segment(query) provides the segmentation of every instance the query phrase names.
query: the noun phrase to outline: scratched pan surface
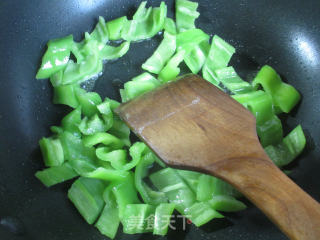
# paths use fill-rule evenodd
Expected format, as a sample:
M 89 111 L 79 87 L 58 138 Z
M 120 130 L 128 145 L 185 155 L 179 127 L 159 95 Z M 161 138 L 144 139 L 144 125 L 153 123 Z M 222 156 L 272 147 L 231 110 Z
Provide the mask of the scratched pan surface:
M 47 189 L 34 177 L 34 173 L 43 167 L 38 144 L 39 137 L 49 135 L 49 126 L 57 124 L 67 109 L 61 106 L 54 106 L 51 101 L 52 89 L 47 80 L 36 81 L 34 77 L 46 44 L 47 40 L 73 33 L 77 41 L 81 39 L 83 32 L 92 30 L 98 16 L 103 16 L 108 20 L 124 15 L 132 15 L 139 2 L 130 0 L 41 0 L 11 1 L 0 2 L 0 240 L 26 239 L 31 240 L 74 240 L 106 239 L 94 228 L 90 226 L 83 220 L 69 201 L 66 194 L 70 182 Z M 320 201 L 320 161 L 319 157 L 320 131 L 319 113 L 320 109 L 319 77 L 320 73 L 320 1 L 314 0 L 249 0 L 214 0 L 199 1 L 200 17 L 197 21 L 197 25 L 208 33 L 218 34 L 236 47 L 238 54 L 232 58 L 232 63 L 242 77 L 249 79 L 260 65 L 267 64 L 274 66 L 282 76 L 302 93 L 302 103 L 285 120 L 285 128 L 289 129 L 301 123 L 307 135 L 308 145 L 301 157 L 290 166 L 293 170 L 291 177 L 312 196 Z M 196 240 L 201 239 L 238 240 L 274 240 L 287 239 L 251 204 L 243 213 L 228 214 L 226 219 L 215 220 L 203 227 L 197 228 L 188 224 L 183 232 L 181 220 L 173 224 L 178 230 L 171 230 L 165 239 L 181 239 Z M 153 40 L 133 44 L 128 54 L 121 60 L 107 64 L 103 75 L 96 82 L 95 90 L 103 96 L 119 98 L 118 91 L 119 85 L 141 72 L 140 65 L 154 50 L 159 42 L 157 37 Z M 130 236 L 119 233 L 116 239 L 159 239 L 150 235 L 138 235 Z M 167 2 L 169 7 L 169 15 L 173 14 L 173 0 Z M 151 5 L 158 5 L 158 1 L 152 1 Z

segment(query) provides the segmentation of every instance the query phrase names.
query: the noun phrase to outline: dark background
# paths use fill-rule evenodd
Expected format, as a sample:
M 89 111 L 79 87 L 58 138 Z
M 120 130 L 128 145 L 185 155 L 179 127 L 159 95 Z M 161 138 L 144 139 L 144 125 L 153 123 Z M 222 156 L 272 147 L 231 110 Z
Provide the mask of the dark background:
M 72 33 L 77 41 L 82 38 L 83 32 L 92 30 L 99 15 L 104 16 L 107 21 L 123 15 L 132 15 L 140 1 L 118 0 L 42 0 L 14 1 L 0 1 L 0 240 L 61 240 L 83 239 L 88 240 L 106 239 L 95 228 L 90 226 L 83 220 L 67 198 L 66 192 L 71 182 L 47 189 L 34 177 L 34 173 L 43 167 L 38 142 L 41 137 L 49 135 L 49 126 L 58 124 L 68 109 L 62 106 L 54 106 L 51 101 L 52 89 L 47 80 L 34 80 L 47 40 Z M 290 83 L 294 85 L 303 95 L 302 103 L 285 120 L 285 129 L 291 129 L 301 122 L 307 136 L 307 146 L 302 156 L 289 167 L 293 169 L 291 176 L 301 187 L 318 200 L 320 200 L 320 170 L 319 147 L 320 124 L 319 120 L 320 102 L 319 83 L 320 65 L 320 0 L 303 0 L 246 0 L 204 0 L 199 2 L 200 17 L 197 21 L 197 25 L 209 34 L 217 34 L 236 47 L 238 53 L 232 58 L 232 63 L 243 78 L 250 79 L 259 66 L 270 64 Z M 254 207 L 250 204 L 248 209 L 241 213 L 229 214 L 225 220 L 215 220 L 200 229 L 189 225 L 186 231 L 170 231 L 168 236 L 162 239 L 205 239 L 274 240 L 287 239 Z M 122 59 L 105 65 L 103 76 L 98 79 L 94 89 L 104 97 L 118 98 L 118 84 L 127 81 L 141 72 L 140 66 L 156 47 L 161 38 L 157 37 L 151 40 L 132 44 L 129 52 Z M 151 239 L 152 235 L 138 235 L 130 236 L 118 233 L 117 239 Z M 173 15 L 173 1 L 168 1 L 169 15 Z M 159 5 L 159 1 L 148 1 L 153 5 Z

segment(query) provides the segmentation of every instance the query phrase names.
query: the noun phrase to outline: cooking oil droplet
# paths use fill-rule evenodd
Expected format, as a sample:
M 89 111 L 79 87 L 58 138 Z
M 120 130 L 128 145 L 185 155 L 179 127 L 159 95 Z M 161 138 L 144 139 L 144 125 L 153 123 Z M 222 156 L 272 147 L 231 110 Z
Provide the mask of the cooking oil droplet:
M 6 229 L 10 232 L 17 235 L 21 235 L 25 234 L 25 228 L 23 223 L 22 222 L 22 221 L 15 217 L 11 217 L 9 216 L 0 219 L 0 226 L 4 227 Z

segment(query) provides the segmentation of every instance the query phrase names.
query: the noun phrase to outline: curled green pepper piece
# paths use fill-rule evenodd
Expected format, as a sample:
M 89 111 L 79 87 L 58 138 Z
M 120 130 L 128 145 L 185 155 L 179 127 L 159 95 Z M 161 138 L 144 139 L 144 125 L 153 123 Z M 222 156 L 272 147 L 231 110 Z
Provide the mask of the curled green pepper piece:
M 188 66 L 192 73 L 197 74 L 201 69 L 205 62 L 210 48 L 210 43 L 209 45 L 208 40 L 204 40 L 197 45 L 188 53 L 184 56 L 184 60 L 187 66 Z
M 213 196 L 213 198 L 212 199 L 208 201 L 209 205 L 214 209 L 218 211 L 229 212 L 235 212 L 240 211 L 246 209 L 246 205 L 240 201 L 231 196 L 227 195 L 216 195 L 218 196 Z
M 199 227 L 207 223 L 213 219 L 216 218 L 223 218 L 225 217 L 211 207 L 207 202 L 197 202 L 195 203 L 187 209 L 185 210 L 185 214 L 192 222 L 195 226 Z
M 127 99 L 123 99 L 127 101 L 136 97 L 155 88 L 160 85 L 160 82 L 154 77 L 151 74 L 147 73 L 142 73 L 142 74 L 125 83 L 124 86 L 124 93 Z
M 66 162 L 59 166 L 55 166 L 39 171 L 36 172 L 35 176 L 47 187 L 53 186 L 54 185 L 71 179 L 77 176 L 79 176 L 78 175 L 69 164 L 69 163 Z
M 99 16 L 99 19 L 97 24 L 95 28 L 91 34 L 90 35 L 90 39 L 96 40 L 97 41 L 103 44 L 107 43 L 108 39 L 108 31 L 106 26 L 105 19 L 103 17 Z
M 267 153 L 271 160 L 273 160 L 275 164 L 279 167 L 285 166 L 286 165 L 293 161 L 303 150 L 306 144 L 306 139 L 302 130 L 301 125 L 299 125 L 294 129 L 284 138 L 282 142 L 277 145 L 270 145 L 266 147 L 265 148 L 266 153 Z
M 197 191 L 198 184 L 201 173 L 187 170 L 177 170 L 177 172 L 188 185 L 195 194 Z
M 175 52 L 176 48 L 176 36 L 171 34 L 168 32 L 164 32 L 164 37 L 162 41 L 151 57 L 148 58 L 146 62 L 142 64 L 142 69 L 143 69 L 152 73 L 158 74 L 161 71 L 165 64 L 171 57 Z
M 83 135 L 92 135 L 96 133 L 104 132 L 108 129 L 107 128 L 103 120 L 96 114 L 95 115 L 89 118 L 87 117 L 83 118 L 80 124 L 79 125 L 79 129 Z
M 195 2 L 184 0 L 176 0 L 176 12 L 175 10 L 176 16 L 176 20 L 177 28 L 179 32 L 182 32 L 189 29 L 195 28 L 195 20 L 199 17 L 200 13 L 198 11 L 197 13 L 198 4 L 199 3 Z
M 175 35 L 177 34 L 177 30 L 176 25 L 173 19 L 167 17 L 165 20 L 164 26 L 164 30 L 169 33 Z
M 104 206 L 104 203 L 102 195 L 105 188 L 105 184 L 103 181 L 96 179 L 92 179 L 81 177 L 75 181 L 72 185 L 68 192 L 68 196 L 69 198 L 78 210 L 83 217 L 89 224 L 93 224 L 100 214 Z
M 131 146 L 130 136 L 130 132 L 131 132 L 128 126 L 116 115 L 114 115 L 113 124 L 111 128 L 110 128 L 108 132 L 113 135 L 117 137 L 121 140 L 124 145 L 128 147 Z
M 82 61 L 77 61 L 77 63 L 71 60 L 69 60 L 61 76 L 60 84 L 64 85 L 69 84 L 80 83 L 89 79 L 99 74 L 102 70 L 102 61 L 99 55 L 99 46 L 101 46 L 98 41 L 92 39 L 88 39 L 81 47 L 80 51 L 78 54 Z M 59 81 L 54 81 L 57 82 Z
M 112 169 L 107 169 L 103 167 L 99 167 L 91 172 L 88 172 L 81 174 L 85 177 L 90 178 L 103 180 L 108 181 L 118 181 L 124 179 L 128 176 L 129 172 L 125 171 L 116 170 Z
M 155 162 L 155 158 L 156 156 L 150 151 L 143 156 L 138 164 L 135 169 L 135 185 L 142 198 L 145 203 L 153 205 L 156 205 L 167 202 L 167 198 L 163 192 L 153 190 L 152 188 L 148 186 L 146 182 L 142 181 L 148 174 L 148 170 L 153 163 Z
M 81 107 L 82 113 L 87 117 L 91 117 L 99 113 L 97 106 L 98 105 L 102 103 L 102 99 L 101 99 L 100 95 L 95 92 L 87 92 L 84 90 L 80 88 L 79 87 L 76 91 L 76 95 L 78 102 Z
M 104 198 L 106 204 L 104 209 L 101 214 L 101 215 L 95 225 L 102 234 L 112 239 L 116 236 L 120 222 L 119 215 L 119 211 L 114 197 L 111 191 L 112 185 L 111 183 L 106 189 L 103 194 Z M 106 198 L 104 197 L 107 196 Z
M 161 1 L 160 7 L 145 9 L 146 2 L 142 2 L 132 20 L 125 23 L 121 32 L 121 36 L 124 40 L 131 41 L 136 41 L 151 38 L 156 34 L 163 29 L 165 20 L 167 13 L 167 7 L 165 3 Z
M 166 65 L 161 71 L 158 76 L 160 81 L 163 83 L 174 80 L 179 74 L 180 72 L 179 64 L 182 62 L 185 54 L 185 52 L 184 50 L 180 50 L 168 61 Z
M 154 186 L 162 192 L 164 192 L 170 203 L 174 203 L 177 209 L 181 214 L 185 214 L 185 210 L 192 206 L 196 201 L 196 197 L 194 193 L 174 169 L 170 168 L 166 168 L 150 175 L 150 179 Z
M 215 72 L 217 69 L 226 68 L 232 56 L 235 52 L 235 48 L 219 37 L 219 36 L 215 35 L 212 40 L 212 41 L 209 53 L 205 63 L 202 69 L 203 78 L 215 85 L 219 85 L 219 80 L 216 75 Z
M 111 108 L 111 104 L 109 100 L 107 98 L 106 100 L 98 105 L 97 106 L 98 111 L 100 112 L 101 116 L 104 121 L 105 126 L 108 131 L 112 126 L 113 124 L 113 113 Z
M 77 98 L 76 93 L 80 87 L 78 84 L 71 84 L 69 85 L 62 85 L 55 87 L 54 88 L 53 99 L 53 103 L 56 104 L 61 104 L 69 106 L 73 108 L 75 108 L 79 106 L 79 103 Z
M 109 45 L 105 45 L 100 51 L 100 57 L 104 60 L 112 60 L 120 58 L 128 52 L 130 46 L 130 42 L 126 41 L 122 43 L 119 46 L 115 47 Z
M 222 68 L 215 71 L 215 73 L 220 82 L 229 90 L 233 93 L 235 94 L 239 94 L 251 92 L 254 90 L 252 86 L 247 82 L 241 79 L 235 71 L 233 67 L 225 67 L 227 68 Z
M 62 164 L 65 160 L 64 157 L 64 153 L 62 145 L 60 139 L 51 137 L 52 138 L 42 138 L 39 142 L 40 147 L 44 161 L 44 162 L 47 167 L 58 166 Z
M 175 204 L 169 203 L 161 203 L 156 207 L 154 221 L 154 227 L 153 234 L 163 236 L 167 234 L 169 225 L 170 225 L 171 216 L 175 208 Z
M 125 16 L 123 16 L 116 19 L 110 21 L 106 23 L 106 27 L 108 31 L 109 39 L 112 40 L 117 40 L 121 39 L 121 31 L 123 27 L 128 21 L 127 17 Z
M 64 154 L 65 160 L 71 161 L 74 160 L 78 160 L 91 161 L 96 158 L 95 154 L 95 150 L 94 148 L 85 146 L 80 136 L 76 135 L 75 134 L 70 132 L 64 131 L 63 133 L 59 134 L 59 139 L 60 139 Z
M 97 148 L 96 153 L 97 157 L 102 160 L 111 162 L 111 166 L 118 170 L 128 171 L 129 170 L 136 166 L 141 160 L 142 156 L 145 152 L 147 148 L 145 144 L 141 142 L 137 142 L 131 146 L 129 150 L 130 155 L 131 157 L 131 161 L 127 162 L 127 154 L 126 150 L 122 149 L 115 150 L 111 151 L 110 150 L 109 148 L 101 147 Z
M 61 122 L 61 125 L 64 131 L 67 131 L 76 134 L 80 134 L 80 132 L 78 126 L 81 122 L 81 107 L 78 107 L 72 111 L 63 118 Z
M 178 34 L 176 37 L 176 40 L 177 50 L 185 50 L 188 54 L 192 49 L 193 51 L 194 47 L 205 41 L 209 42 L 209 35 L 204 32 L 200 29 L 194 28 Z
M 125 179 L 112 183 L 113 184 L 112 191 L 115 197 L 119 211 L 119 217 L 121 221 L 126 218 L 125 212 L 127 204 L 135 204 L 140 203 L 139 199 L 138 198 L 137 192 L 134 186 L 134 180 L 132 172 L 128 172 L 128 174 Z
M 283 137 L 283 131 L 281 122 L 279 118 L 274 114 L 273 110 L 272 99 L 268 94 L 263 91 L 254 91 L 245 94 L 241 94 L 233 95 L 233 98 L 242 104 L 250 110 L 256 118 L 257 128 L 257 133 L 260 139 L 262 146 L 268 146 L 268 145 L 280 143 Z
M 85 172 L 86 173 L 92 172 L 97 169 L 97 167 L 94 161 L 88 160 L 70 160 L 72 161 L 68 161 L 68 162 L 75 172 L 77 172 L 80 176 L 84 176 Z
M 257 85 L 262 85 L 263 89 L 270 95 L 273 101 L 274 105 L 279 107 L 283 112 L 287 113 L 291 111 L 294 106 L 298 103 L 300 99 L 300 95 L 298 91 L 292 86 L 283 82 L 280 77 L 272 67 L 266 65 L 261 68 L 253 82 L 253 86 L 257 88 Z
M 90 135 L 83 137 L 83 144 L 87 147 L 91 147 L 98 144 L 103 144 L 112 148 L 113 149 L 121 149 L 124 145 L 124 144 L 120 139 L 116 137 L 111 134 L 103 132 L 99 132 L 92 135 Z
M 123 232 L 129 234 L 144 233 L 149 232 L 153 232 L 154 226 L 155 206 L 154 206 L 147 204 L 128 204 L 125 209 L 122 221 L 123 227 Z
M 48 78 L 60 70 L 63 70 L 66 66 L 69 60 L 70 54 L 71 49 L 73 44 L 73 35 L 69 35 L 63 38 L 51 40 L 47 43 L 48 48 L 43 57 L 41 66 L 37 73 L 36 78 L 39 79 L 43 79 Z

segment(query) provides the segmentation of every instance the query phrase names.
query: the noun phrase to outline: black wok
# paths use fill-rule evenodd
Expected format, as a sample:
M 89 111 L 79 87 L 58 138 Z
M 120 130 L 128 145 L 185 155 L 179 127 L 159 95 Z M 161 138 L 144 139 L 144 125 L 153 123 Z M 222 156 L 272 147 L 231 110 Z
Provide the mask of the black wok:
M 74 240 L 105 239 L 95 228 L 88 225 L 80 216 L 67 197 L 66 193 L 71 182 L 47 189 L 34 177 L 34 173 L 43 167 L 38 142 L 41 136 L 49 135 L 49 126 L 58 124 L 68 108 L 52 105 L 52 89 L 47 80 L 40 81 L 34 80 L 47 40 L 72 33 L 79 41 L 84 31 L 91 31 L 99 15 L 103 16 L 108 20 L 124 15 L 131 15 L 140 2 L 131 0 L 30 0 L 26 1 L 12 0 L 1 0 L 0 5 L 0 234 L 0 240 L 26 239 L 31 240 Z M 316 0 L 199 0 L 200 17 L 197 21 L 197 25 L 209 34 L 218 34 L 236 47 L 238 53 L 232 58 L 232 63 L 243 78 L 250 79 L 260 65 L 269 64 L 279 72 L 285 80 L 294 85 L 301 93 L 303 97 L 301 103 L 285 120 L 285 129 L 288 130 L 301 123 L 307 135 L 307 146 L 301 157 L 288 167 L 294 169 L 290 176 L 315 199 L 320 200 L 320 122 L 319 118 L 320 108 L 320 1 Z M 186 230 L 171 230 L 165 239 L 188 239 L 277 240 L 286 238 L 259 210 L 249 204 L 249 208 L 243 212 L 227 215 L 227 219 L 215 220 L 201 228 L 188 225 Z M 105 65 L 104 74 L 97 81 L 94 90 L 104 96 L 119 98 L 118 89 L 121 84 L 141 72 L 141 63 L 152 53 L 160 39 L 156 37 L 152 40 L 133 44 L 128 54 L 120 60 Z M 117 239 L 153 239 L 152 235 L 130 235 L 118 234 Z M 169 14 L 173 14 L 173 0 L 168 0 Z M 159 1 L 150 1 L 152 5 L 158 5 Z

